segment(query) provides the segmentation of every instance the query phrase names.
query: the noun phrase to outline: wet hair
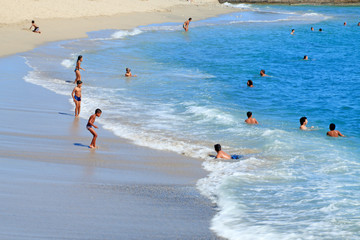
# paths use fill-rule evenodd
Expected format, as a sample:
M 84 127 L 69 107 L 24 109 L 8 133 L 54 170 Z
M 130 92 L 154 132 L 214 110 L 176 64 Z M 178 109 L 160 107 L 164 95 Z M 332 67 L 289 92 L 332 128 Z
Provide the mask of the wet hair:
M 82 55 L 79 55 L 77 61 L 79 61 L 82 57 Z
M 252 80 L 248 80 L 247 83 L 248 86 L 252 86 L 253 84 Z
M 77 83 L 77 85 L 84 83 L 80 80 L 78 80 Z
M 307 55 L 306 56 L 305 54 L 303 59 L 306 59 Z
M 294 29 L 292 29 L 292 32 L 296 30 Z
M 322 28 L 320 28 L 319 31 L 322 31 Z
M 248 118 L 252 116 L 252 112 L 248 111 L 250 112 L 247 112 L 247 114 Z
M 190 20 L 192 20 L 192 18 L 187 19 Z
M 221 145 L 219 144 L 215 144 L 214 147 L 215 151 L 217 152 L 221 151 Z
M 33 21 L 32 19 L 32 23 L 35 23 L 34 19 Z
M 95 112 L 95 114 L 100 113 L 102 113 L 101 109 L 96 109 Z
M 332 131 L 335 130 L 335 126 L 336 127 L 334 123 L 332 123 L 329 125 L 329 129 Z
M 260 75 L 265 74 L 265 70 L 262 69 L 260 72 Z
M 302 126 L 305 121 L 306 121 L 307 117 L 301 117 L 300 119 L 300 123 Z

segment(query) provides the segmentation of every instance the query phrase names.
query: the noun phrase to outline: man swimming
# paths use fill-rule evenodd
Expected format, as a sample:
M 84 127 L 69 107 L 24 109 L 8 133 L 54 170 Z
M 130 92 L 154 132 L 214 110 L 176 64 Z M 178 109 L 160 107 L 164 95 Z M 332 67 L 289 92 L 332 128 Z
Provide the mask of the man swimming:
M 300 120 L 300 130 L 309 130 L 306 126 L 308 122 L 308 121 L 306 117 L 301 117 Z M 315 127 L 311 126 L 311 130 L 312 129 Z
M 291 34 L 292 35 L 294 35 L 295 31 L 295 29 L 292 29 Z
M 303 59 L 304 60 L 308 60 L 308 56 L 306 54 Z
M 252 112 L 248 111 L 250 112 L 247 112 L 247 117 L 249 118 L 244 121 L 248 124 L 258 124 L 258 121 L 254 118 L 252 116 Z
M 262 77 L 269 76 L 265 74 L 265 70 L 262 69 L 260 72 L 260 76 Z
M 340 133 L 340 131 L 334 129 L 336 128 L 336 127 L 334 123 L 331 123 L 329 126 L 330 131 L 327 132 L 327 136 L 333 137 L 337 137 L 339 136 L 344 137 L 346 136 Z
M 183 27 L 183 28 L 187 33 L 189 26 L 189 25 L 192 20 L 192 18 L 189 18 L 188 20 L 184 22 Z
M 253 87 L 253 83 L 252 80 L 248 80 L 247 83 L 248 88 L 249 87 Z

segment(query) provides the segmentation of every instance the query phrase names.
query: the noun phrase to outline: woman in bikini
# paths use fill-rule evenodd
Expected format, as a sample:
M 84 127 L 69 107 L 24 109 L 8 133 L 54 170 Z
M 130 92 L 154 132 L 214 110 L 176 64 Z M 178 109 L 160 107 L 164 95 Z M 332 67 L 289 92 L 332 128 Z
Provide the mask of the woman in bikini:
M 76 79 L 75 79 L 74 83 L 77 83 L 77 81 L 81 80 L 80 68 L 81 69 L 85 71 L 85 69 L 83 69 L 80 65 L 83 60 L 83 57 L 80 55 L 79 54 L 77 61 L 76 66 L 74 71 L 76 75 Z

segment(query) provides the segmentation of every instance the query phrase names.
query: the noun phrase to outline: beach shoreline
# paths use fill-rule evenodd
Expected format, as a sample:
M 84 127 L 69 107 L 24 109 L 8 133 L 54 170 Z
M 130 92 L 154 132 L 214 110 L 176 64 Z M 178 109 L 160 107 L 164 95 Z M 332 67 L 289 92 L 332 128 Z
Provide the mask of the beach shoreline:
M 202 19 L 239 10 L 221 7 L 218 3 L 207 3 L 199 5 L 175 5 L 163 10 L 138 13 L 123 13 L 111 16 L 96 16 L 73 19 L 40 19 L 35 21 L 40 25 L 42 34 L 35 34 L 26 29 L 28 24 L 24 21 L 1 25 L 0 29 L 2 41 L 0 58 L 2 71 L 1 84 L 3 89 L 1 96 L 3 116 L 1 131 L 2 137 L 0 142 L 2 171 L 1 185 L 3 202 L 2 213 L 6 216 L 6 220 L 2 225 L 2 237 L 10 239 L 48 238 L 56 236 L 60 239 L 69 238 L 87 239 L 91 236 L 95 239 L 143 239 L 169 239 L 175 236 L 185 239 L 219 239 L 209 228 L 211 219 L 215 213 L 214 207 L 208 199 L 200 194 L 195 185 L 197 180 L 207 175 L 201 164 L 200 160 L 182 156 L 176 153 L 155 150 L 135 145 L 100 127 L 98 142 L 100 148 L 95 151 L 86 147 L 92 138 L 85 128 L 85 119 L 73 119 L 72 107 L 67 97 L 56 94 L 42 87 L 26 82 L 23 78 L 30 69 L 26 66 L 22 57 L 18 53 L 25 52 L 50 42 L 88 37 L 87 32 L 109 29 L 131 29 L 140 25 L 144 25 L 168 22 L 183 22 L 189 16 L 196 20 Z M 22 230 L 17 229 L 20 223 Z
M 29 29 L 32 19 L 23 20 L 24 17 L 12 22 L 0 20 L 0 39 L 2 43 L 0 47 L 0 57 L 9 56 L 16 53 L 25 52 L 47 43 L 57 41 L 84 38 L 88 37 L 87 33 L 89 32 L 109 29 L 118 30 L 128 30 L 143 25 L 156 24 L 168 22 L 178 22 L 180 26 L 186 20 L 190 17 L 195 21 L 217 16 L 223 14 L 239 11 L 239 9 L 230 8 L 220 4 L 217 1 L 207 0 L 191 4 L 175 0 L 160 10 L 144 8 L 137 12 L 127 11 L 111 15 L 104 14 L 100 11 L 92 16 L 84 16 L 77 18 L 68 17 L 64 18 L 57 17 L 53 18 L 34 17 L 35 23 L 39 25 L 42 34 L 32 33 Z

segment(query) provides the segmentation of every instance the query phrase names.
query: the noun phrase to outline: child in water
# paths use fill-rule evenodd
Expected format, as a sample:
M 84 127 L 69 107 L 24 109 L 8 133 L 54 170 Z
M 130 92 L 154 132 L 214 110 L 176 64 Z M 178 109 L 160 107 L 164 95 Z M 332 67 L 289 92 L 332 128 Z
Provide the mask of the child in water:
M 79 116 L 80 112 L 81 102 L 81 93 L 82 81 L 78 80 L 77 82 L 77 86 L 73 89 L 72 94 L 71 93 L 74 102 L 75 104 L 75 117 Z
M 77 61 L 76 66 L 74 71 L 76 75 L 76 79 L 75 79 L 74 83 L 77 83 L 77 81 L 81 80 L 80 68 L 81 69 L 85 71 L 85 69 L 83 69 L 80 65 L 83 60 L 83 59 L 82 55 L 79 55 Z
M 126 68 L 125 78 L 126 77 L 135 77 L 138 75 L 132 75 L 131 70 L 132 69 Z
M 327 132 L 327 136 L 333 137 L 337 137 L 339 136 L 344 137 L 346 136 L 340 133 L 340 131 L 334 129 L 336 128 L 336 127 L 334 123 L 331 123 L 329 126 L 330 131 Z

